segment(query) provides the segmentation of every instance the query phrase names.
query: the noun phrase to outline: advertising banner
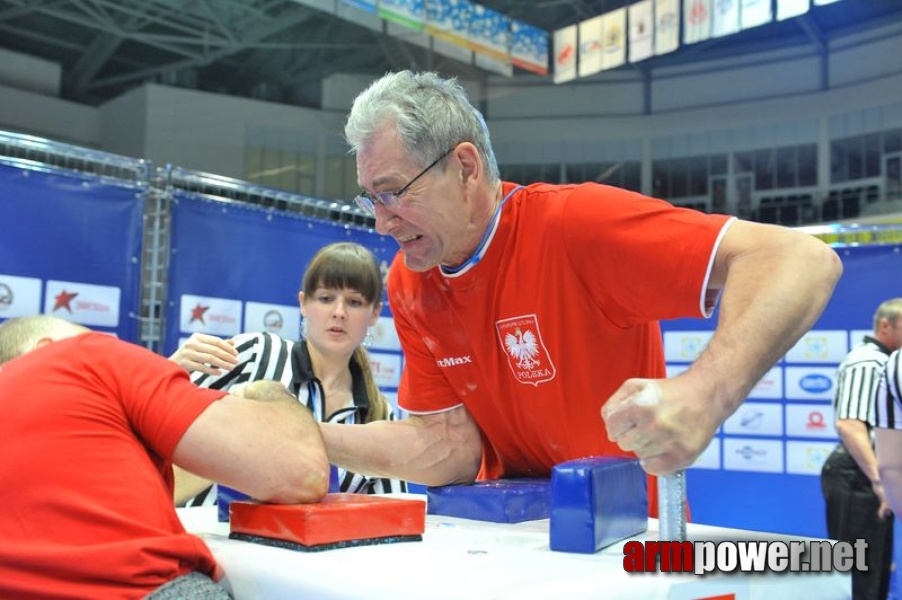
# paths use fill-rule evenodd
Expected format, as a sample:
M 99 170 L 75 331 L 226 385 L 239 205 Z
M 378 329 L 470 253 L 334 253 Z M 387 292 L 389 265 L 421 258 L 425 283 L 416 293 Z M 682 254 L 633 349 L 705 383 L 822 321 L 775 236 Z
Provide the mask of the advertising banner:
M 140 332 L 140 274 L 144 193 L 140 186 L 44 167 L 38 170 L 28 165 L 0 164 L 0 225 L 0 319 L 43 313 L 55 315 L 137 343 Z

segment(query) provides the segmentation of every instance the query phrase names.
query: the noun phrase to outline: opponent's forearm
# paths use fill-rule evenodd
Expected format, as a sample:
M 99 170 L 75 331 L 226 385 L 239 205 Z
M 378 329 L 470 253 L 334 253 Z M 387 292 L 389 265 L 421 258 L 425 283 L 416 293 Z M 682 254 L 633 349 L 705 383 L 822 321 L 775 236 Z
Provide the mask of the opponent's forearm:
M 229 395 L 211 404 L 188 428 L 173 452 L 173 462 L 196 474 L 240 490 L 260 500 L 281 503 L 314 502 L 319 500 L 328 490 L 329 474 L 327 455 L 319 428 L 309 410 L 290 396 L 286 397 L 276 389 L 274 398 L 254 401 Z
M 476 428 L 424 422 L 418 416 L 398 421 L 377 421 L 362 425 L 345 425 L 324 423 L 320 425 L 330 462 L 352 471 L 371 476 L 396 478 L 430 486 L 472 482 L 478 472 L 481 460 L 481 439 Z

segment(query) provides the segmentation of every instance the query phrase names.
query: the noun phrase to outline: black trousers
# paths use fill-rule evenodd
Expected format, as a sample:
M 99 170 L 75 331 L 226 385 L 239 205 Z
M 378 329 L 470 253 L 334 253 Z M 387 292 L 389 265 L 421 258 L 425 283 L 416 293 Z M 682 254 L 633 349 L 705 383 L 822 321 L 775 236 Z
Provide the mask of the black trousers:
M 852 570 L 852 600 L 885 600 L 889 589 L 893 549 L 893 516 L 883 520 L 877 517 L 879 501 L 868 479 L 842 445 L 838 445 L 825 462 L 821 474 L 821 486 L 826 505 L 826 519 L 829 538 L 854 543 L 854 539 L 863 538 L 867 543 L 866 558 L 867 572 Z

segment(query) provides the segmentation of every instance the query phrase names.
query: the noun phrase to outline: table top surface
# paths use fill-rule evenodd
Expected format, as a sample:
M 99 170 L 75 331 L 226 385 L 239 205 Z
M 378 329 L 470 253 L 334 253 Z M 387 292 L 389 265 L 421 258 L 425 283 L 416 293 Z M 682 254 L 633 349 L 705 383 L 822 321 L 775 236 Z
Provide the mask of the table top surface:
M 185 529 L 203 538 L 226 573 L 224 581 L 237 600 L 286 597 L 307 594 L 313 598 L 384 598 L 389 599 L 422 598 L 426 589 L 430 598 L 508 599 L 593 598 L 691 600 L 734 593 L 734 600 L 815 600 L 846 599 L 850 594 L 850 574 L 837 572 L 793 574 L 783 573 L 711 573 L 701 576 L 689 573 L 629 573 L 624 571 L 624 545 L 631 541 L 658 541 L 658 521 L 650 518 L 647 532 L 612 545 L 592 555 L 551 551 L 549 544 L 549 519 L 509 524 L 478 521 L 428 514 L 422 540 L 309 552 L 277 548 L 228 538 L 229 524 L 217 521 L 215 507 L 177 509 Z M 693 542 L 810 540 L 802 537 L 721 528 L 692 523 L 687 527 L 687 540 Z M 395 495 L 425 502 L 425 495 Z

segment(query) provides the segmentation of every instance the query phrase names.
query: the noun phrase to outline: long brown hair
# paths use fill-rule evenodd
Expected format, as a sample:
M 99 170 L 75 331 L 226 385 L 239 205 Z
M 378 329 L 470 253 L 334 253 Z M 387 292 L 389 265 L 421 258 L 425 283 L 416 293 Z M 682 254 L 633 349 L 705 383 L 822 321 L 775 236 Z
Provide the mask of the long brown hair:
M 306 297 L 312 297 L 317 288 L 338 289 L 351 289 L 360 293 L 371 307 L 383 300 L 383 279 L 381 270 L 376 258 L 369 250 L 358 244 L 350 242 L 338 242 L 323 247 L 314 255 L 303 277 L 302 290 Z M 351 360 L 359 366 L 364 379 L 369 406 L 366 421 L 385 420 L 389 414 L 389 406 L 387 400 L 383 397 L 374 380 L 368 354 L 365 348 L 361 345 L 354 350 Z

